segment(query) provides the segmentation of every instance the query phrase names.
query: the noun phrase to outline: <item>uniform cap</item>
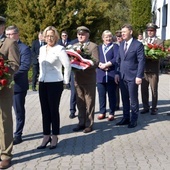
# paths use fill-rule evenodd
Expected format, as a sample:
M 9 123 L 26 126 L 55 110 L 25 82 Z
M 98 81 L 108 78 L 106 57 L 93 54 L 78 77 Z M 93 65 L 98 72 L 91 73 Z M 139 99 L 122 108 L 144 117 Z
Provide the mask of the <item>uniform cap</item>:
M 0 17 L 0 24 L 2 24 L 6 23 L 6 18 L 5 18 L 1 16 Z
M 83 26 L 81 26 L 77 28 L 77 33 L 81 33 L 86 32 L 90 33 L 90 31 L 87 27 Z
M 122 33 L 121 30 L 117 30 L 115 33 L 116 37 L 122 37 Z
M 155 29 L 155 30 L 159 27 L 153 23 L 148 23 L 147 26 L 147 30 L 151 29 Z

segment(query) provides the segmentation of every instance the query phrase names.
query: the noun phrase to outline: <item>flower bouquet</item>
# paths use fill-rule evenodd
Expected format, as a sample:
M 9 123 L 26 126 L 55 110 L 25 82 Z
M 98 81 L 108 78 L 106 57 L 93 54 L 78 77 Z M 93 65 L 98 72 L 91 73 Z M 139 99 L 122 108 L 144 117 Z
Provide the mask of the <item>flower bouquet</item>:
M 9 68 L 8 61 L 5 61 L 2 54 L 0 54 L 0 90 L 4 87 L 6 86 L 10 88 L 12 84 L 13 80 L 12 82 L 12 76 L 9 72 Z
M 146 44 L 145 46 L 144 44 L 144 49 L 145 55 L 147 59 L 154 59 L 159 60 L 157 59 L 165 58 L 167 55 L 167 51 L 168 53 L 167 49 L 166 49 L 162 46 L 161 46 L 154 44 Z
M 84 70 L 94 65 L 92 58 L 86 51 L 85 49 L 80 49 L 80 47 L 78 46 L 74 47 L 76 46 L 71 46 L 70 48 L 69 46 L 67 50 L 66 48 L 66 53 L 67 53 L 70 59 L 71 65 L 72 67 L 77 69 L 80 70 Z

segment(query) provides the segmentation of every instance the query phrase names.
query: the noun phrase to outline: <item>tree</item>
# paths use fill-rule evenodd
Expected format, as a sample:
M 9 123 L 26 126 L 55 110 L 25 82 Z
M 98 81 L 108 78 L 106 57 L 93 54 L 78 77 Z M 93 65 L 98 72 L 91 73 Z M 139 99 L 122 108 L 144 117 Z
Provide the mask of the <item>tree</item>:
M 104 2 L 100 0 L 87 0 L 89 1 L 81 0 L 8 0 L 8 7 L 6 13 L 8 17 L 8 24 L 15 23 L 20 30 L 21 37 L 24 42 L 30 45 L 33 39 L 37 38 L 37 32 L 46 28 L 47 26 L 52 25 L 56 27 L 59 32 L 66 29 L 70 33 L 71 37 L 75 37 L 76 33 L 76 27 L 82 25 L 86 25 L 91 31 L 91 39 L 95 39 L 99 29 L 98 25 L 102 22 L 104 17 L 103 12 L 108 8 L 108 3 Z
M 7 1 L 5 0 L 1 0 L 0 3 L 0 16 L 4 16 L 5 18 L 5 13 L 7 6 Z
M 109 7 L 105 12 L 104 14 L 108 20 L 109 25 L 108 29 L 110 29 L 110 31 L 114 34 L 116 30 L 120 30 L 123 24 L 128 23 L 130 19 L 129 16 L 130 3 L 128 2 L 131 0 L 103 0 L 106 1 L 109 3 Z M 105 30 L 107 28 L 106 26 Z
M 131 6 L 130 17 L 131 23 L 133 26 L 136 33 L 139 32 L 143 32 L 146 28 L 146 24 L 149 22 L 151 22 L 151 0 L 131 0 Z

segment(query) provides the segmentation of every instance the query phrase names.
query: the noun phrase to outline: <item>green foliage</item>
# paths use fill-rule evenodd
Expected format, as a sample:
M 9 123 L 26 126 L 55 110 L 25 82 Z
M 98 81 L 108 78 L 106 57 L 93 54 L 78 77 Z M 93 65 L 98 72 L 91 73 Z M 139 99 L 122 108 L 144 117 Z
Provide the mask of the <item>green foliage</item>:
M 164 46 L 168 48 L 169 46 L 170 48 L 170 39 L 164 41 Z
M 141 32 L 145 30 L 146 28 L 147 23 L 151 22 L 151 1 L 149 0 L 131 0 L 131 4 L 130 19 L 130 23 L 132 24 L 136 34 L 138 33 L 136 32 Z
M 7 7 L 7 3 L 6 0 L 1 0 L 0 3 L 0 16 L 5 16 L 5 12 Z
M 32 40 L 34 40 L 37 36 L 37 32 L 40 30 L 44 30 L 47 26 L 52 25 L 56 27 L 59 32 L 63 30 L 67 30 L 71 37 L 75 36 L 77 26 L 86 25 L 92 31 L 91 38 L 94 38 L 98 29 L 93 25 L 98 25 L 103 19 L 103 11 L 107 9 L 109 3 L 102 2 L 98 0 L 90 0 L 86 1 L 82 0 L 39 0 L 8 0 L 8 7 L 6 13 L 8 17 L 8 25 L 10 22 L 10 26 L 13 23 L 17 24 L 20 30 L 20 34 L 22 38 L 23 42 L 27 43 L 27 44 L 31 45 Z
M 47 26 L 52 25 L 56 27 L 59 32 L 63 30 L 67 30 L 71 39 L 76 38 L 76 28 L 81 25 L 85 25 L 91 30 L 91 34 L 90 39 L 97 43 L 101 43 L 101 35 L 104 30 L 111 30 L 114 35 L 115 31 L 120 29 L 124 23 L 130 23 L 133 25 L 137 32 L 145 29 L 146 24 L 150 21 L 151 15 L 151 0 L 7 0 L 0 0 L 0 10 L 3 16 L 7 16 L 7 26 L 15 24 L 19 27 L 21 40 L 26 44 L 31 45 L 32 41 L 37 38 L 37 35 L 40 30 L 44 30 Z

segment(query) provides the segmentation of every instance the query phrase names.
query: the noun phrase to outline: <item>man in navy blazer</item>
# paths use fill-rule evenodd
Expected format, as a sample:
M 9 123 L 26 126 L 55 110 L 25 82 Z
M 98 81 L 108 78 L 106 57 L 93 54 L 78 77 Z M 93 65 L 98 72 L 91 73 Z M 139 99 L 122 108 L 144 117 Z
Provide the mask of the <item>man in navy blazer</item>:
M 115 76 L 115 81 L 117 84 L 120 80 L 120 86 L 122 98 L 123 106 L 123 119 L 115 125 L 128 125 L 128 128 L 133 128 L 137 126 L 137 122 L 139 109 L 138 92 L 138 87 L 142 82 L 142 78 L 144 77 L 145 57 L 144 52 L 144 48 L 143 44 L 132 37 L 133 29 L 132 31 L 132 26 L 129 24 L 125 24 L 121 29 L 123 41 L 120 45 L 117 60 L 117 73 Z M 131 109 L 131 114 L 130 112 Z
M 22 134 L 25 122 L 25 98 L 26 96 L 28 88 L 29 90 L 28 76 L 28 72 L 30 67 L 31 61 L 31 51 L 29 47 L 20 41 L 19 36 L 19 31 L 17 27 L 15 26 L 10 26 L 8 27 L 7 27 L 5 32 L 7 37 L 11 38 L 17 41 L 19 49 L 20 55 L 20 64 L 19 69 L 14 75 L 14 79 L 15 85 L 14 83 L 14 88 L 13 105 L 16 116 L 16 130 L 14 134 L 14 139 L 13 143 L 14 145 L 18 144 L 22 142 Z
M 40 47 L 46 44 L 44 41 L 43 33 L 41 30 L 38 34 L 38 39 L 33 41 L 32 44 L 31 50 L 32 52 L 32 66 L 33 70 L 32 81 L 32 89 L 33 91 L 37 91 L 36 89 L 36 85 L 38 80 L 39 70 L 39 61 L 38 63 L 39 51 Z
M 70 78 L 70 88 L 71 92 L 70 101 L 70 113 L 69 118 L 71 119 L 75 118 L 76 106 L 76 92 L 74 82 L 74 73 L 72 70 Z M 68 37 L 68 35 L 67 31 L 62 31 L 61 35 L 61 39 L 59 39 L 58 44 L 59 44 L 65 47 L 69 45 L 74 45 L 72 44 L 78 43 L 78 39 L 77 38 L 71 41 Z
M 61 34 L 61 39 L 58 40 L 58 44 L 61 45 L 65 47 L 69 45 L 71 41 L 68 37 L 68 35 L 67 31 L 62 31 Z

